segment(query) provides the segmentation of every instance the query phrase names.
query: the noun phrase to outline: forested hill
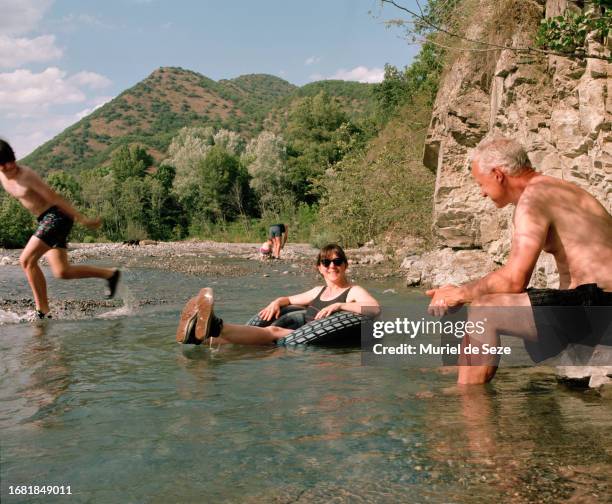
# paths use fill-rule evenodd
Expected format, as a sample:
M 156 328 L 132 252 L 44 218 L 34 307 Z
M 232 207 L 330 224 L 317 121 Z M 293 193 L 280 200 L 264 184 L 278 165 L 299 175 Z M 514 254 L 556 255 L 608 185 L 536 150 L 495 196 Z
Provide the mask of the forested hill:
M 113 153 L 121 146 L 140 143 L 157 162 L 164 158 L 171 141 L 180 129 L 186 126 L 212 127 L 216 130 L 224 129 L 236 132 L 246 139 L 253 138 L 265 128 L 282 132 L 287 112 L 295 100 L 324 91 L 357 113 L 371 109 L 371 85 L 352 82 L 326 81 L 309 84 L 300 88 L 278 77 L 262 74 L 243 75 L 234 79 L 215 81 L 195 72 L 175 67 L 158 68 L 145 79 L 104 105 L 37 149 L 22 161 L 43 174 L 59 169 L 74 174 L 108 163 Z

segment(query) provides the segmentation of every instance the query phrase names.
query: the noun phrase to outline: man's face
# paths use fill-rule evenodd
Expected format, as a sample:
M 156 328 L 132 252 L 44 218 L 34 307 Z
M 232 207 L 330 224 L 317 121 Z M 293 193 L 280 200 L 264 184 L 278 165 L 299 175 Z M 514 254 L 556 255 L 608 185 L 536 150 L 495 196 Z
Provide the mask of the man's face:
M 510 203 L 507 198 L 507 191 L 504 182 L 505 175 L 499 169 L 495 168 L 490 172 L 484 173 L 480 170 L 476 161 L 472 162 L 472 175 L 479 187 L 483 197 L 489 197 L 498 208 L 502 208 Z

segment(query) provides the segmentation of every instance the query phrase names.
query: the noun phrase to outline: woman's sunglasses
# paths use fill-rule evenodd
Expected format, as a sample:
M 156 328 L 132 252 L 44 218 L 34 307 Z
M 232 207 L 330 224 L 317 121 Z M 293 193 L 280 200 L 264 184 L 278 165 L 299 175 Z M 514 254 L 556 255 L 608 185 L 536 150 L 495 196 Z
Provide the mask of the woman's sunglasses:
M 332 263 L 336 266 L 339 267 L 344 264 L 344 260 L 340 258 L 336 258 L 330 259 L 324 258 L 326 259 L 321 259 L 320 264 L 321 264 L 325 267 L 329 267 Z

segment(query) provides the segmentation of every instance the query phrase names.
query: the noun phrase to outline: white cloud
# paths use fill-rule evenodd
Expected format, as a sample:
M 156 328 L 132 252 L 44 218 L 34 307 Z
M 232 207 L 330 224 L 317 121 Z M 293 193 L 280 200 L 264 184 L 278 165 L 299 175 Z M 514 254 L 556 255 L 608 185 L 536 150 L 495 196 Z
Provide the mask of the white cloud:
M 382 82 L 384 75 L 384 69 L 378 68 L 373 68 L 369 69 L 364 66 L 359 66 L 350 70 L 340 69 L 330 76 L 326 76 L 322 74 L 318 73 L 311 74 L 308 78 L 312 81 L 325 80 L 337 80 L 356 81 L 364 83 L 377 83 Z
M 107 78 L 99 74 L 92 72 L 85 71 L 81 71 L 74 75 L 69 78 L 69 82 L 70 82 L 78 86 L 87 86 L 93 89 L 98 89 L 106 87 L 110 85 L 111 81 Z
M 28 117 L 37 115 L 46 110 L 49 106 L 84 102 L 87 98 L 81 87 L 97 87 L 110 84 L 110 81 L 103 76 L 90 72 L 80 72 L 68 78 L 66 72 L 54 67 L 50 67 L 40 73 L 33 73 L 29 70 L 20 69 L 10 73 L 0 73 L 0 108 L 21 117 Z
M 318 57 L 312 56 L 308 58 L 307 58 L 304 63 L 307 66 L 309 66 L 320 62 L 322 58 Z
M 13 35 L 26 33 L 37 27 L 45 12 L 52 4 L 54 0 L 2 0 L 0 20 L 0 34 L 6 34 Z
M 62 114 L 45 112 L 39 117 L 22 119 L 11 124 L 11 129 L 9 135 L 3 135 L 12 146 L 18 158 L 22 158 L 26 156 L 38 147 L 58 134 L 112 99 L 110 96 L 99 96 L 89 101 L 90 106 L 78 112 L 70 114 Z
M 364 66 L 359 66 L 350 70 L 340 69 L 329 79 L 335 79 L 351 81 L 356 81 L 364 83 L 378 83 L 383 81 L 384 75 L 384 69 L 380 68 L 372 68 L 370 69 Z
M 61 58 L 62 54 L 62 50 L 55 45 L 55 36 L 51 35 L 44 35 L 32 39 L 22 38 L 15 38 L 0 34 L 0 67 L 9 68 L 18 67 L 28 63 L 37 62 L 41 62 Z

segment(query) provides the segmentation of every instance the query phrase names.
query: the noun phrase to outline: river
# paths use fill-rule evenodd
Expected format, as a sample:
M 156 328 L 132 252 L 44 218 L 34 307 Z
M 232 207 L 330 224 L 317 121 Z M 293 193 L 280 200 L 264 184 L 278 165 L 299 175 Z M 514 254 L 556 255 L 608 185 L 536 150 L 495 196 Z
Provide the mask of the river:
M 66 313 L 46 324 L 14 323 L 16 315 L 7 310 L 0 311 L 0 466 L 2 502 L 66 502 L 66 495 L 40 497 L 9 495 L 22 485 L 70 485 L 71 502 L 479 502 L 488 499 L 511 502 L 559 502 L 567 499 L 600 502 L 610 497 L 612 402 L 592 391 L 573 390 L 558 384 L 548 368 L 502 368 L 492 384 L 461 394 L 453 393 L 454 376 L 431 369 L 362 366 L 359 349 L 330 349 L 307 347 L 185 347 L 175 344 L 174 333 L 182 303 L 204 285 L 215 287 L 216 310 L 226 321 L 243 322 L 269 300 L 281 294 L 303 291 L 313 286 L 313 275 L 291 275 L 271 270 L 269 274 L 227 278 L 190 275 L 173 271 L 132 267 L 125 274 L 122 292 L 126 305 L 103 307 L 87 318 Z M 384 305 L 423 304 L 423 293 L 403 288 L 398 280 L 363 282 Z M 65 282 L 49 279 L 50 294 L 55 299 L 94 300 L 102 297 L 100 281 Z M 3 267 L 0 288 L 4 299 L 29 298 L 29 289 L 18 266 Z M 141 299 L 159 300 L 142 304 Z

